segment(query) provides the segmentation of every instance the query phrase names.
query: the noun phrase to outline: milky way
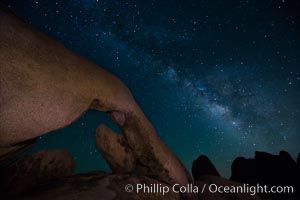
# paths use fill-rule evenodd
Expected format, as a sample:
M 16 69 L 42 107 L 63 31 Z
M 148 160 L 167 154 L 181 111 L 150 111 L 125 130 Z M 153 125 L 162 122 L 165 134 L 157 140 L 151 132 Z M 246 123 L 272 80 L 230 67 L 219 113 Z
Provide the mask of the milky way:
M 281 150 L 289 151 L 295 158 L 300 151 L 299 145 L 300 97 L 299 85 L 300 79 L 300 51 L 299 2 L 290 0 L 254 1 L 237 0 L 227 1 L 121 1 L 81 0 L 59 1 L 30 1 L 4 0 L 5 4 L 26 21 L 65 44 L 69 48 L 117 75 L 129 86 L 138 102 L 156 128 L 160 137 L 181 159 L 190 170 L 192 161 L 202 154 L 209 156 L 221 173 L 227 177 L 230 173 L 230 165 L 233 159 L 238 156 L 252 157 L 256 150 L 277 153 Z M 93 133 L 98 124 L 102 122 L 112 124 L 103 114 L 91 111 L 70 126 L 42 137 L 33 151 L 45 148 L 66 148 L 74 155 L 76 162 L 76 172 L 83 172 L 101 168 L 107 170 L 107 166 L 95 148 Z

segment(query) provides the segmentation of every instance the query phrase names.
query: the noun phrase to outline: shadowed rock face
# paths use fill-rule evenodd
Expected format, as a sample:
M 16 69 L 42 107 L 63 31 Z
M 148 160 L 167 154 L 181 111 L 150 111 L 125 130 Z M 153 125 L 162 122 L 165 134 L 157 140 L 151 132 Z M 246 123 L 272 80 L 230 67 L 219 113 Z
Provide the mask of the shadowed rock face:
M 1 166 L 5 166 L 7 165 L 14 160 L 17 155 L 25 151 L 30 148 L 36 143 L 36 139 L 31 139 L 33 140 L 29 140 L 22 143 L 20 143 L 17 145 L 13 145 L 9 147 L 1 147 L 0 145 L 0 169 L 1 167 Z
M 0 193 L 10 196 L 18 195 L 30 190 L 42 183 L 62 177 L 72 175 L 73 173 L 74 164 L 72 156 L 67 152 L 63 150 L 50 150 L 46 151 L 40 151 L 36 153 L 29 155 L 25 156 L 18 160 L 11 166 L 6 169 L 2 169 L 0 173 L 1 180 L 0 189 Z
M 255 158 L 251 159 L 247 159 L 240 157 L 235 159 L 232 165 L 232 173 L 231 180 L 246 183 L 253 185 L 257 185 L 258 183 L 261 185 L 266 185 L 270 187 L 275 186 L 294 186 L 294 194 L 271 194 L 273 193 L 265 194 L 261 194 L 262 197 L 274 199 L 299 199 L 299 194 L 300 178 L 299 169 L 296 163 L 288 153 L 282 150 L 279 155 L 273 155 L 268 153 L 262 152 L 255 152 Z
M 78 118 L 89 109 L 107 112 L 112 120 L 116 122 L 122 131 L 124 136 L 117 138 L 108 127 L 100 126 L 97 133 L 99 139 L 104 132 L 110 132 L 105 135 L 106 140 L 111 142 L 103 149 L 103 143 L 97 142 L 98 147 L 114 170 L 118 171 L 118 166 L 123 167 L 123 171 L 134 172 L 138 174 L 150 176 L 167 183 L 175 183 L 185 184 L 192 181 L 189 175 L 178 159 L 159 139 L 153 127 L 135 101 L 130 91 L 118 78 L 94 64 L 70 51 L 63 46 L 29 26 L 10 13 L 1 8 L 0 15 L 0 104 L 0 146 L 5 147 L 34 138 L 52 131 L 66 126 Z M 108 148 L 118 144 L 122 145 L 115 150 Z M 107 155 L 111 155 L 114 159 L 108 159 Z
M 297 166 L 296 162 L 292 158 L 287 152 L 281 151 L 279 155 L 273 155 L 268 153 L 256 151 L 254 159 L 246 159 L 241 157 L 234 160 L 232 167 L 232 175 L 231 179 L 237 181 L 244 182 L 252 184 L 260 183 L 278 185 L 283 184 L 294 183 L 296 182 Z
M 213 164 L 209 159 L 207 156 L 201 155 L 193 162 L 192 169 L 192 174 L 195 181 L 197 181 L 201 176 L 205 175 L 209 175 L 220 176 L 217 170 Z
M 59 199 L 67 200 L 76 199 L 90 199 L 115 200 L 142 199 L 157 200 L 161 199 L 172 200 L 179 200 L 179 194 L 177 193 L 170 192 L 163 195 L 162 192 L 147 192 L 141 191 L 137 192 L 136 187 L 137 184 L 144 184 L 148 186 L 157 185 L 161 188 L 170 186 L 157 180 L 142 176 L 118 174 L 111 174 L 99 171 L 78 175 L 72 175 L 73 171 L 73 160 L 70 154 L 63 150 L 48 150 L 46 151 L 42 151 L 29 155 L 23 157 L 5 171 L 1 171 L 0 188 L 0 195 L 1 199 L 42 199 L 46 200 Z M 126 192 L 125 186 L 132 183 L 133 187 L 131 192 Z

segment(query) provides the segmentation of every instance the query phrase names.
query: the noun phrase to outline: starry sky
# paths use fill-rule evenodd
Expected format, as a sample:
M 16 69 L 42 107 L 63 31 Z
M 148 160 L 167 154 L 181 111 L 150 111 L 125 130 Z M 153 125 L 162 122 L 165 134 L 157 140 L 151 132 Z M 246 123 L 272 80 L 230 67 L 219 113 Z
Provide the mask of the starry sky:
M 61 42 L 67 47 L 120 77 L 132 91 L 137 101 L 157 130 L 160 137 L 182 161 L 190 171 L 192 161 L 202 154 L 207 155 L 212 161 L 223 176 L 229 177 L 232 160 L 238 156 L 253 157 L 256 150 L 277 154 L 281 150 L 287 150 L 295 159 L 300 151 L 300 40 L 300 2 L 293 0 L 184 0 L 148 0 L 125 1 L 97 0 L 4 0 L 4 4 L 12 9 L 19 16 L 46 34 Z M 95 170 L 110 170 L 96 148 L 94 142 L 94 131 L 100 122 L 114 126 L 103 112 L 89 111 L 77 121 L 65 128 L 41 137 L 38 143 L 31 151 L 42 149 L 64 148 L 73 154 L 76 164 L 75 173 L 80 173 Z

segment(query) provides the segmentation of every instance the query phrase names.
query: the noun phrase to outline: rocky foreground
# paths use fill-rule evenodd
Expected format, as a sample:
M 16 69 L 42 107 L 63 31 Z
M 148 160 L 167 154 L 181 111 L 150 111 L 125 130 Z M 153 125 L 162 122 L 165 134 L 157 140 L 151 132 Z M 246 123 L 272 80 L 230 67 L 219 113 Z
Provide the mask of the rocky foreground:
M 187 199 L 203 199 L 207 200 L 222 199 L 252 200 L 267 199 L 297 199 L 297 195 L 279 194 L 266 194 L 252 195 L 249 193 L 224 193 L 212 192 L 208 190 L 201 191 L 204 185 L 231 186 L 241 186 L 245 183 L 252 185 L 261 184 L 272 185 L 293 185 L 299 189 L 299 165 L 285 152 L 280 152 L 280 155 L 273 155 L 261 152 L 256 152 L 254 159 L 236 158 L 232 165 L 232 175 L 231 180 L 222 178 L 210 160 L 205 156 L 201 156 L 193 162 L 192 172 L 195 182 L 184 187 L 186 189 L 184 194 L 172 192 L 171 185 L 162 182 L 152 177 L 133 175 L 135 174 L 108 173 L 99 171 L 76 175 L 73 175 L 74 162 L 72 156 L 64 150 L 49 150 L 47 151 L 40 151 L 33 154 L 22 157 L 12 164 L 1 169 L 1 199 L 42 199 L 46 200 L 61 199 L 67 200 L 76 199 L 101 199 L 105 200 L 118 199 L 164 199 L 168 200 Z M 153 188 L 146 190 L 137 192 L 136 188 L 125 188 L 130 184 L 135 187 L 139 183 Z M 169 192 L 165 193 L 159 189 L 169 187 Z M 200 191 L 193 191 L 196 187 Z

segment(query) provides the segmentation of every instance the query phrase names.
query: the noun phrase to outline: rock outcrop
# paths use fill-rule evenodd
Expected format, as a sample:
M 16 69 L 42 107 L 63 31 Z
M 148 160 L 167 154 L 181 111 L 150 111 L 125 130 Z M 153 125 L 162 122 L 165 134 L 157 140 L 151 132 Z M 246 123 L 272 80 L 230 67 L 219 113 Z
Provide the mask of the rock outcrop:
M 120 161 L 128 160 L 131 155 L 123 153 L 121 146 L 118 151 L 120 155 L 115 155 L 116 164 L 106 158 L 114 170 L 119 171 L 121 166 L 122 170 L 140 175 L 155 176 L 159 180 L 170 184 L 179 183 L 183 185 L 192 182 L 192 178 L 179 160 L 159 138 L 154 128 L 135 101 L 133 96 L 125 84 L 115 76 L 64 47 L 64 46 L 24 23 L 10 12 L 1 7 L 0 12 L 0 88 L 0 147 L 9 148 L 13 145 L 42 135 L 54 130 L 67 126 L 78 118 L 89 109 L 93 109 L 107 113 L 122 131 L 123 135 L 121 140 L 134 154 L 134 162 L 139 163 L 139 169 L 132 169 L 133 163 L 128 162 L 125 167 L 122 163 L 119 169 Z M 117 145 L 113 131 L 106 127 L 105 131 L 111 132 L 105 138 L 111 137 L 111 145 Z M 102 148 L 100 143 L 101 154 L 110 155 L 110 148 Z
M 5 170 L 1 170 L 1 174 L 0 195 L 1 199 L 22 199 L 33 200 L 37 199 L 50 200 L 56 199 L 71 200 L 75 199 L 106 200 L 155 200 L 165 199 L 166 200 L 180 200 L 180 194 L 172 192 L 170 185 L 149 177 L 130 174 L 112 174 L 99 171 L 77 175 L 73 175 L 73 169 L 74 165 L 73 160 L 70 154 L 63 150 L 46 150 L 27 155 L 19 159 L 12 165 Z M 158 188 L 168 187 L 170 191 L 164 194 Z M 137 190 L 137 184 L 145 185 L 145 189 Z M 183 199 L 190 199 L 189 197 Z
M 69 200 L 77 199 L 102 200 L 138 200 L 142 199 L 149 200 L 158 200 L 162 199 L 169 200 L 180 200 L 180 194 L 172 192 L 164 193 L 153 189 L 137 190 L 137 184 L 144 184 L 150 188 L 159 187 L 166 187 L 170 188 L 170 186 L 157 180 L 142 176 L 119 174 L 111 174 L 100 171 L 77 175 L 72 175 L 73 171 L 73 161 L 71 156 L 66 152 L 62 150 L 52 150 L 50 151 L 42 151 L 29 155 L 25 156 L 20 159 L 3 173 L 2 171 L 1 176 L 0 195 L 1 199 L 22 199 L 33 200 L 37 199 L 50 200 L 56 199 Z
M 288 193 L 281 194 L 277 193 L 277 194 L 267 193 L 260 195 L 265 198 L 278 199 L 295 199 L 297 195 L 299 198 L 299 184 L 300 180 L 299 171 L 297 164 L 287 152 L 281 151 L 279 155 L 274 155 L 263 152 L 255 152 L 255 159 L 247 159 L 240 157 L 235 159 L 232 165 L 232 173 L 231 180 L 243 183 L 247 183 L 251 185 L 256 185 L 258 184 L 263 185 L 267 185 L 269 188 L 273 186 L 294 186 L 294 194 L 286 194 Z
M 179 200 L 179 194 L 172 193 L 172 192 L 164 194 L 151 192 L 147 193 L 141 191 L 137 192 L 136 188 L 136 184 L 144 184 L 149 186 L 157 184 L 162 187 L 167 185 L 156 180 L 147 177 L 139 176 L 125 175 L 115 174 L 115 175 L 102 172 L 95 172 L 93 173 L 83 174 L 61 179 L 55 182 L 42 185 L 33 193 L 29 193 L 22 199 L 31 200 L 41 200 L 39 199 L 48 200 L 71 200 L 75 199 L 90 200 L 158 200 L 162 199 L 167 200 Z M 128 189 L 131 192 L 125 192 L 126 184 Z M 129 183 L 134 187 L 128 186 Z
M 67 152 L 63 150 L 49 150 L 45 151 L 40 151 L 23 157 L 18 160 L 12 165 L 1 170 L 0 174 L 1 178 L 1 183 L 0 190 L 3 196 L 17 196 L 21 195 L 25 192 L 29 191 L 33 189 L 40 184 L 44 183 L 51 180 L 55 180 L 59 178 L 67 176 L 71 176 L 73 173 L 74 164 L 72 156 Z
M 199 191 L 198 195 L 198 199 L 213 200 L 217 199 L 220 200 L 234 199 L 237 200 L 258 200 L 261 198 L 255 194 L 251 194 L 246 192 L 242 193 L 241 188 L 239 192 L 237 189 L 238 187 L 242 187 L 244 186 L 240 183 L 233 181 L 220 177 L 220 175 L 215 167 L 208 157 L 201 155 L 193 162 L 192 169 L 192 173 L 195 181 L 195 185 L 198 187 Z M 224 192 L 224 187 L 228 187 L 228 188 L 232 187 L 233 190 L 229 192 Z M 221 190 L 217 191 L 218 188 L 221 188 Z
M 200 177 L 204 175 L 209 175 L 220 176 L 217 170 L 213 164 L 209 159 L 209 158 L 203 155 L 201 155 L 193 162 L 192 169 L 192 174 L 195 181 L 199 180 Z

